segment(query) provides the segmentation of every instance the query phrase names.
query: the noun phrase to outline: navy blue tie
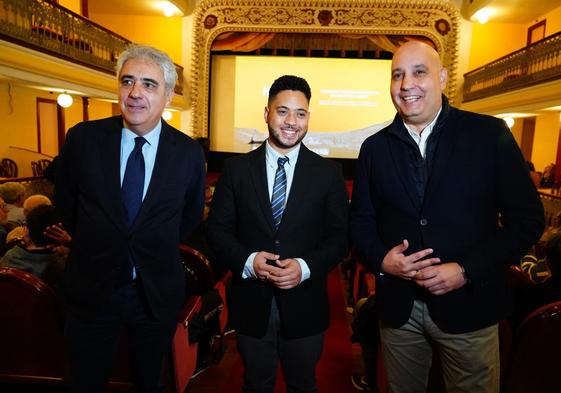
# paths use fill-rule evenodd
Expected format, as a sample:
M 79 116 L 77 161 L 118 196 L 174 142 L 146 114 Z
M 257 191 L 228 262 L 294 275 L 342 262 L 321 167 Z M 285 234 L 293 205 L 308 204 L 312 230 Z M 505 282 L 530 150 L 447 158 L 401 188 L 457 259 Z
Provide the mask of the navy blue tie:
M 135 146 L 128 158 L 123 179 L 121 193 L 122 201 L 126 214 L 127 224 L 130 229 L 140 209 L 142 203 L 145 175 L 145 164 L 142 152 L 143 145 L 147 142 L 143 137 L 135 137 Z M 121 269 L 116 286 L 120 287 L 131 282 L 135 276 L 133 272 L 134 263 L 132 255 L 129 253 L 127 257 L 122 263 Z
M 122 201 L 126 212 L 127 224 L 130 227 L 134 221 L 142 203 L 145 177 L 145 164 L 142 152 L 142 148 L 146 140 L 142 137 L 135 137 L 135 146 L 128 158 L 122 185 Z
M 283 213 L 285 205 L 287 182 L 284 166 L 289 160 L 287 157 L 279 157 L 277 162 L 278 166 L 276 171 L 272 194 L 271 199 L 271 205 L 275 229 L 279 228 Z

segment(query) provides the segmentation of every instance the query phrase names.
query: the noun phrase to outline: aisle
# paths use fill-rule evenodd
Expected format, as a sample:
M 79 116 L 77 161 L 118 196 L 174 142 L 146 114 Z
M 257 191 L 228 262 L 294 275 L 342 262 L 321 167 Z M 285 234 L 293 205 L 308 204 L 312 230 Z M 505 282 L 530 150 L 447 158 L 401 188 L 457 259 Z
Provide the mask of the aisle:
M 350 381 L 350 377 L 356 368 L 351 344 L 349 340 L 350 331 L 340 271 L 336 268 L 329 275 L 328 289 L 330 304 L 331 324 L 325 336 L 324 352 L 318 366 L 317 372 L 319 393 L 351 393 L 355 391 Z M 231 335 L 226 338 L 227 350 L 219 365 L 214 365 L 193 380 L 187 389 L 189 393 L 208 393 L 212 392 L 229 393 L 241 393 L 243 366 L 235 348 L 235 335 Z M 285 387 L 281 377 L 274 393 L 285 393 Z

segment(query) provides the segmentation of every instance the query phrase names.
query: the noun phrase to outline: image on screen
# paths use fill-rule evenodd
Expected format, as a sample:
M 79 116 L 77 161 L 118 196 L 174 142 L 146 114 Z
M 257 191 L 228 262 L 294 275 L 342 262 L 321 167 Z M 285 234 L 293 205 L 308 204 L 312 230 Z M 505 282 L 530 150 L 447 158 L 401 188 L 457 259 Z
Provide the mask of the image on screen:
M 241 153 L 255 149 L 267 138 L 268 132 L 264 117 L 264 109 L 267 104 L 268 90 L 273 81 L 281 75 L 290 74 L 305 78 L 310 85 L 312 92 L 309 127 L 304 143 L 312 150 L 324 156 L 339 158 L 356 158 L 363 140 L 383 128 L 393 119 L 395 112 L 389 92 L 391 60 L 260 56 L 214 55 L 212 59 L 209 129 L 211 151 Z

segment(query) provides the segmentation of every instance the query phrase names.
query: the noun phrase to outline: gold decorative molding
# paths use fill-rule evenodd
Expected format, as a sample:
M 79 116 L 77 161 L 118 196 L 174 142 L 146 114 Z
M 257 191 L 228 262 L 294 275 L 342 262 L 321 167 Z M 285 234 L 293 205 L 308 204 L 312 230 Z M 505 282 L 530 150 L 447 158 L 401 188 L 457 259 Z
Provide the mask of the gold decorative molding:
M 191 132 L 200 136 L 208 136 L 208 118 L 210 55 L 212 43 L 218 35 L 227 32 L 264 32 L 309 33 L 362 34 L 383 35 L 416 35 L 431 39 L 440 54 L 444 65 L 449 70 L 449 81 L 446 93 L 453 103 L 457 80 L 459 17 L 456 9 L 446 0 L 322 0 L 318 1 L 304 0 L 240 0 L 203 0 L 195 11 L 193 25 L 191 84 L 191 101 L 192 107 Z

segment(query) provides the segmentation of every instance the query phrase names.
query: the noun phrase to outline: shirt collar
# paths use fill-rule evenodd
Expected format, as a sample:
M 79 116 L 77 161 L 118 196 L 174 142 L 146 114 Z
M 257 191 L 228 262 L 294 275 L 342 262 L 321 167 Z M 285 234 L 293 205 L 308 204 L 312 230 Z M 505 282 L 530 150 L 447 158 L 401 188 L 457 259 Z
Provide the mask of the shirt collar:
M 404 122 L 403 123 L 405 127 L 411 136 L 415 141 L 417 141 L 421 139 L 421 137 L 428 138 L 428 137 L 435 125 L 440 114 L 442 110 L 442 106 L 441 106 L 436 115 L 430 123 L 419 133 L 418 133 L 409 125 Z
M 299 154 L 301 143 L 299 143 L 291 150 L 287 154 L 282 154 L 275 150 L 270 144 L 269 140 L 267 138 L 266 145 L 266 160 L 268 164 L 273 165 L 276 169 L 278 157 L 286 157 L 290 160 L 287 163 L 288 165 L 293 166 L 295 165 Z
M 144 135 L 142 136 L 145 138 L 149 145 L 154 145 L 158 140 L 161 133 L 162 126 L 162 122 L 160 120 L 155 127 Z M 134 139 L 139 136 L 135 133 L 123 126 L 123 135 L 126 141 L 129 142 L 134 143 Z

